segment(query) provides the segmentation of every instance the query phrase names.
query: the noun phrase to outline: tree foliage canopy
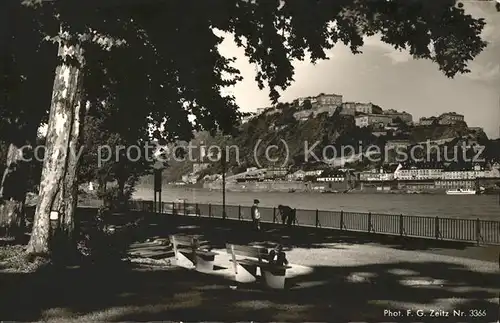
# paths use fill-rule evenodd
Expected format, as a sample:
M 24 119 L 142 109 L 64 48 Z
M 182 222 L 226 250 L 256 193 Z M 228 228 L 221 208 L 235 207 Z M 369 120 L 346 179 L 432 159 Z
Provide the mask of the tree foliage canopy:
M 34 11 L 21 5 L 18 1 L 5 0 L 0 5 L 0 20 L 2 24 L 0 35 L 0 75 L 0 137 L 8 143 L 15 141 L 22 146 L 26 140 L 34 140 L 38 126 L 47 119 L 50 102 L 53 79 L 53 73 L 56 63 L 56 47 L 41 43 L 45 33 L 51 33 L 54 29 L 50 24 L 49 12 L 45 8 Z
M 120 122 L 127 123 L 134 119 L 148 120 L 158 125 L 166 125 L 162 135 L 171 139 L 189 139 L 194 129 L 222 130 L 228 132 L 233 128 L 239 115 L 233 96 L 221 95 L 221 89 L 234 84 L 241 79 L 239 71 L 232 67 L 233 58 L 222 57 L 217 48 L 223 39 L 216 30 L 234 34 L 237 45 L 244 48 L 246 56 L 257 68 L 256 80 L 261 88 L 268 87 L 271 99 L 275 102 L 279 99 L 279 91 L 287 88 L 293 80 L 294 70 L 292 61 L 310 58 L 312 62 L 327 58 L 325 51 L 340 42 L 349 46 L 353 53 L 359 53 L 365 36 L 381 34 L 383 41 L 397 48 L 406 48 L 414 57 L 433 60 L 445 75 L 452 77 L 458 73 L 468 72 L 467 63 L 480 53 L 487 44 L 479 37 L 485 21 L 469 16 L 452 0 L 374 1 L 352 0 L 331 1 L 327 0 L 249 1 L 245 0 L 183 1 L 140 1 L 136 0 L 118 1 L 55 1 L 24 0 L 23 4 L 33 6 L 37 11 L 48 7 L 56 13 L 53 19 L 63 24 L 74 34 L 87 35 L 86 56 L 86 90 L 88 98 L 98 103 L 102 98 L 115 100 L 123 109 Z M 195 116 L 194 126 L 188 119 L 189 114 Z M 122 45 L 115 50 L 103 51 L 118 44 Z

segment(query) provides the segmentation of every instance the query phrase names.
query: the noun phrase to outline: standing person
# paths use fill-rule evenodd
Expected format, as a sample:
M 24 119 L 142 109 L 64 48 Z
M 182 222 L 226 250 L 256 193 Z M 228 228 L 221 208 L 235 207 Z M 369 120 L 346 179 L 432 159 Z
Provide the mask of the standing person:
M 251 213 L 253 222 L 254 229 L 258 231 L 260 231 L 260 217 L 261 219 L 259 208 L 258 210 L 258 206 L 260 202 L 257 198 L 256 200 L 255 198 L 254 203 L 251 209 Z

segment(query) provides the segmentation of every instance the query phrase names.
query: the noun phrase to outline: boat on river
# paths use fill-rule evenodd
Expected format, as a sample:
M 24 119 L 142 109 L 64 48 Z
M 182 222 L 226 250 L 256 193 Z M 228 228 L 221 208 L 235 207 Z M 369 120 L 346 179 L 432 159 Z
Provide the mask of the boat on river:
M 448 195 L 474 195 L 476 194 L 476 190 L 470 189 L 459 189 L 455 190 L 447 190 L 446 193 Z

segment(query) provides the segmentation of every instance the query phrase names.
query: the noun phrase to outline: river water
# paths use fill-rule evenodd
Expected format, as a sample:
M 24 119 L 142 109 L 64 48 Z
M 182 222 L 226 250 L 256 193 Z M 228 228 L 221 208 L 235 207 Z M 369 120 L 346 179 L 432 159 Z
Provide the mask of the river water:
M 250 206 L 255 198 L 260 200 L 261 207 L 274 207 L 280 204 L 287 205 L 299 209 L 324 210 L 360 212 L 370 212 L 377 213 L 468 218 L 479 218 L 487 220 L 500 220 L 500 208 L 498 195 L 467 195 L 461 196 L 443 195 L 365 194 L 361 193 L 351 194 L 292 193 L 268 192 L 257 192 L 253 193 L 243 192 L 226 192 L 226 205 L 235 205 Z M 165 187 L 162 193 L 162 202 L 170 202 L 180 199 L 185 199 L 189 202 L 196 203 L 203 203 L 222 204 L 222 192 L 203 189 L 198 189 L 179 187 Z M 146 200 L 153 200 L 153 189 L 139 187 L 133 197 Z

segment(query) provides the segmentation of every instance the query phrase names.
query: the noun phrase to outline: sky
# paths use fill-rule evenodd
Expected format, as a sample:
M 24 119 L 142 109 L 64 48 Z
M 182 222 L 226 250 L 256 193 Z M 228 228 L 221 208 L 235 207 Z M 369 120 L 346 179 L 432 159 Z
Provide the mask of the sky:
M 353 55 L 347 47 L 342 44 L 338 44 L 328 52 L 329 60 L 318 62 L 314 65 L 308 62 L 294 62 L 295 70 L 294 83 L 282 93 L 280 102 L 289 102 L 300 96 L 314 96 L 320 93 L 333 93 L 343 95 L 343 101 L 371 102 L 384 108 L 410 112 L 416 122 L 422 116 L 431 116 L 452 111 L 463 114 L 468 125 L 482 127 L 490 138 L 499 138 L 500 126 L 500 14 L 494 9 L 494 3 L 465 1 L 464 7 L 471 16 L 485 18 L 487 24 L 483 32 L 483 39 L 489 42 L 489 46 L 468 65 L 472 72 L 468 74 L 458 75 L 453 79 L 447 78 L 438 68 L 438 64 L 425 60 L 415 60 L 405 51 L 399 51 L 384 43 L 376 36 L 366 38 L 362 54 Z M 226 91 L 236 96 L 236 102 L 244 112 L 253 112 L 257 109 L 271 106 L 267 89 L 259 90 L 255 80 L 255 67 L 248 62 L 244 55 L 243 49 L 238 48 L 229 34 L 219 48 L 223 55 L 237 59 L 233 66 L 239 69 L 245 80 Z

